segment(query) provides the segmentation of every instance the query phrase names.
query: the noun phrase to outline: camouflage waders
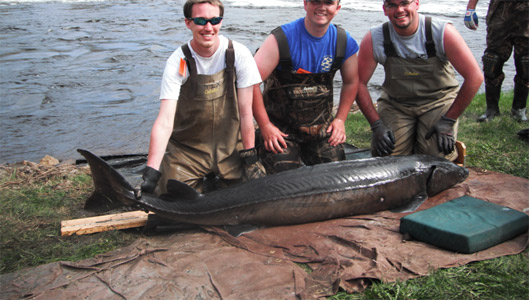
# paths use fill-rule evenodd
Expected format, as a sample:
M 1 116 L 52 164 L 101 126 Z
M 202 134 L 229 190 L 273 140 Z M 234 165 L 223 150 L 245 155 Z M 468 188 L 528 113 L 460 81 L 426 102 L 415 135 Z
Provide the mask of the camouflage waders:
M 278 42 L 280 54 L 280 69 L 276 69 L 265 82 L 263 97 L 265 107 L 272 123 L 289 136 L 285 139 L 287 146 L 283 153 L 276 154 L 266 151 L 260 131 L 256 135 L 256 143 L 261 160 L 268 174 L 275 173 L 299 167 L 303 164 L 310 165 L 334 161 L 345 160 L 343 145 L 332 147 L 328 142 L 331 133 L 325 133 L 333 118 L 332 114 L 333 106 L 333 79 L 336 72 L 341 66 L 345 52 L 346 36 L 345 31 L 337 26 L 338 32 L 336 51 L 336 58 L 329 73 L 319 73 L 299 74 L 292 71 L 292 65 L 288 43 L 282 30 L 279 26 L 272 32 Z
M 501 86 L 505 76 L 503 70 L 503 65 L 509 59 L 514 47 L 514 58 L 516 73 L 514 80 L 514 94 L 512 106 L 512 116 L 521 121 L 527 121 L 525 114 L 529 87 L 529 1 L 507 1 L 491 0 L 489 6 L 486 20 L 487 24 L 487 47 L 482 58 L 485 78 L 485 83 L 487 110 L 477 121 L 487 121 L 491 120 L 500 113 L 498 104 L 501 92 Z

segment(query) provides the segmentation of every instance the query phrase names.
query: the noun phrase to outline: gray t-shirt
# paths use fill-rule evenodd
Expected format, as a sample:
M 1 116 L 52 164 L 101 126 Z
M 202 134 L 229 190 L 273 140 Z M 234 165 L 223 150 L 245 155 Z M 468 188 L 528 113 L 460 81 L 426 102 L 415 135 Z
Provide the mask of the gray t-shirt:
M 419 27 L 417 31 L 411 36 L 401 36 L 396 33 L 392 25 L 389 26 L 389 30 L 390 36 L 398 56 L 404 58 L 422 58 L 427 59 L 427 53 L 425 45 L 426 40 L 425 31 L 425 16 L 419 14 L 420 18 Z M 445 26 L 451 22 L 435 18 L 432 18 L 432 32 L 433 40 L 436 46 L 436 56 L 443 61 L 447 60 L 444 48 L 444 41 L 443 41 Z M 383 43 L 384 40 L 383 35 L 382 23 L 370 29 L 372 38 L 374 57 L 377 62 L 383 65 L 386 60 Z

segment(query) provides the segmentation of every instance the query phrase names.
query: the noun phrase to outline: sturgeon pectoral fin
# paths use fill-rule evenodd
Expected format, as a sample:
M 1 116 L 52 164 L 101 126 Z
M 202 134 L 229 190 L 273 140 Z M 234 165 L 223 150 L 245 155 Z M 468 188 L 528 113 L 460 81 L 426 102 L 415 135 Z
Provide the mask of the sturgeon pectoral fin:
M 428 198 L 427 194 L 425 192 L 417 195 L 408 203 L 402 206 L 394 208 L 395 209 L 390 209 L 391 212 L 398 213 L 403 213 L 412 212 L 419 208 L 422 203 Z
M 235 237 L 238 237 L 244 234 L 244 233 L 248 233 L 258 229 L 263 228 L 263 226 L 257 226 L 249 224 L 242 224 L 238 225 L 225 225 L 224 228 L 229 234 Z

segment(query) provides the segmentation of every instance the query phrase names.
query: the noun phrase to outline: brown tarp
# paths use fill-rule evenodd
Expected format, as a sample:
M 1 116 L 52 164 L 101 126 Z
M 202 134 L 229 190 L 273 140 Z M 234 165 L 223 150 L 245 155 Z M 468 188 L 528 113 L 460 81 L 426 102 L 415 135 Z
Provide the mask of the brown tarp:
M 460 254 L 444 250 L 421 242 L 406 240 L 399 232 L 399 219 L 405 215 L 384 211 L 376 214 L 357 216 L 308 224 L 260 229 L 235 237 L 218 227 L 208 227 L 139 239 L 131 246 L 79 262 L 57 262 L 0 276 L 0 299 L 30 298 L 35 299 L 283 299 L 315 299 L 337 293 L 339 286 L 349 292 L 360 291 L 372 280 L 388 282 L 413 278 L 427 274 L 433 269 L 453 267 L 473 262 L 522 252 L 527 247 L 528 237 L 527 233 L 507 242 L 473 254 Z M 468 195 L 529 213 L 529 180 L 500 173 L 471 169 L 469 178 L 464 182 L 426 201 L 419 210 L 426 209 L 464 195 Z M 307 264 L 312 271 L 308 272 L 301 264 Z

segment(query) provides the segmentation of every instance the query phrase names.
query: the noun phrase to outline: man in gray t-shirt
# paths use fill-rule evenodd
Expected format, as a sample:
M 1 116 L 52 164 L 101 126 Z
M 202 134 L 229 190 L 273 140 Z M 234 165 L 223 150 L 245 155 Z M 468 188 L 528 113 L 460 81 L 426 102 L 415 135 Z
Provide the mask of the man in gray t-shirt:
M 457 137 L 457 119 L 466 108 L 481 85 L 483 78 L 480 68 L 462 37 L 450 23 L 426 17 L 418 14 L 419 0 L 385 0 L 383 6 L 384 14 L 388 16 L 389 22 L 373 27 L 362 40 L 359 53 L 359 77 L 360 81 L 357 102 L 370 124 L 373 132 L 371 149 L 374 156 L 392 155 L 407 155 L 419 153 L 443 157 L 452 160 L 456 159 L 455 141 Z M 378 112 L 374 106 L 367 85 L 378 63 L 383 65 L 386 73 L 382 94 L 378 101 Z M 456 79 L 454 68 L 465 79 L 460 88 Z

